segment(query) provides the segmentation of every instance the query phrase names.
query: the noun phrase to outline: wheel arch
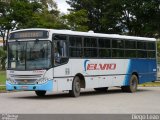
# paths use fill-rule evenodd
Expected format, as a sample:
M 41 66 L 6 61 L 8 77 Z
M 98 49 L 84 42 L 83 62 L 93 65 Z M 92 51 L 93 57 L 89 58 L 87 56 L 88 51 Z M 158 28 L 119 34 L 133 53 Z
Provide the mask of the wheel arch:
M 85 88 L 86 87 L 85 78 L 83 74 L 79 73 L 78 73 L 74 76 L 78 76 L 80 79 L 80 86 L 81 88 Z

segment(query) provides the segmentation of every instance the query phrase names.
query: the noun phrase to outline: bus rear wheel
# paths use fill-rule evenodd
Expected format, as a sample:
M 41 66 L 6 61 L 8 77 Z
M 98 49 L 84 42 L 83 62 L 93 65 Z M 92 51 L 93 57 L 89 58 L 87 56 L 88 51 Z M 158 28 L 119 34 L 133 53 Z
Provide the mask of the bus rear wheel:
M 70 96 L 75 97 L 81 96 L 80 95 L 80 89 L 81 91 L 80 82 L 80 78 L 77 76 L 75 76 L 75 77 L 72 84 L 72 90 L 69 91 Z
M 94 88 L 95 91 L 102 92 L 106 92 L 108 89 L 108 87 L 103 87 L 101 88 Z
M 121 87 L 123 92 L 128 92 L 132 93 L 137 91 L 138 81 L 138 79 L 136 75 L 132 75 L 129 83 L 129 86 L 123 86 Z
M 36 95 L 40 97 L 41 97 L 45 96 L 46 92 L 47 91 L 35 91 Z

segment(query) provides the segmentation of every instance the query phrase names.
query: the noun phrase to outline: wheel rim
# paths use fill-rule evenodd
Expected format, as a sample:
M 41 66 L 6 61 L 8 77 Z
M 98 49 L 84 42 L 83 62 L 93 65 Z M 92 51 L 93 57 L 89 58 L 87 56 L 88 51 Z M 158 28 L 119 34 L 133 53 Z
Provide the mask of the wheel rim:
M 76 81 L 75 85 L 75 89 L 76 93 L 79 93 L 80 89 L 80 85 L 79 81 Z
M 135 79 L 134 78 L 131 82 L 131 85 L 134 90 L 138 89 L 137 88 L 137 83 Z

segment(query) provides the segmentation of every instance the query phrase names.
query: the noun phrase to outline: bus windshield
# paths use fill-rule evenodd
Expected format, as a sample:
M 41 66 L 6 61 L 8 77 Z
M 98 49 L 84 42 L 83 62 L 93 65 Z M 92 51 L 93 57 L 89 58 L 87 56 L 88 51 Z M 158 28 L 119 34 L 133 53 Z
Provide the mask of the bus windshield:
M 18 41 L 14 42 L 10 42 L 8 48 L 8 67 L 9 69 L 20 70 L 34 70 L 43 69 L 47 69 L 51 67 L 51 42 L 49 41 L 41 41 L 38 40 L 34 41 L 22 42 Z

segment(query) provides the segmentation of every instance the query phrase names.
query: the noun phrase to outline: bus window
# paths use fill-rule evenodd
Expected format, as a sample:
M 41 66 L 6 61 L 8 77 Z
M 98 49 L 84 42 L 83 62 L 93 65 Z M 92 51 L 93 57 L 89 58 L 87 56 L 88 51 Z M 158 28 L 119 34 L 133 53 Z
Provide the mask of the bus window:
M 134 40 L 130 41 L 132 40 L 128 41 L 130 40 L 125 40 L 125 48 L 128 49 L 136 49 L 136 41 L 132 41 Z
M 117 58 L 123 58 L 124 56 L 124 50 L 114 49 L 112 49 L 112 57 Z
M 154 51 L 148 51 L 148 58 L 155 58 L 156 56 L 156 52 Z
M 15 69 L 16 68 L 22 70 L 26 69 L 25 68 L 25 46 L 26 44 L 24 42 L 20 43 L 21 42 L 16 42 L 14 43 L 9 43 L 9 49 L 8 47 L 9 51 L 8 56 L 9 63 L 8 61 L 9 65 L 8 63 L 8 68 Z
M 124 41 L 122 40 L 112 40 L 112 48 L 124 48 Z
M 67 37 L 63 35 L 55 35 L 53 41 L 53 47 L 54 51 L 53 49 L 54 53 L 54 64 L 55 66 L 66 63 L 68 60 L 67 47 L 67 43 L 66 39 Z
M 84 38 L 84 47 L 97 47 L 97 39 L 95 38 Z
M 97 57 L 97 49 L 95 48 L 84 48 L 84 57 Z
M 95 38 L 90 38 L 86 37 L 85 39 L 84 37 L 84 57 L 88 57 L 95 58 L 98 56 L 97 51 L 97 39 Z
M 99 57 L 103 58 L 107 57 L 111 57 L 111 50 L 109 49 L 99 49 Z
M 147 46 L 147 43 L 142 41 L 137 41 L 137 49 L 139 49 L 146 50 Z
M 102 40 L 102 38 L 98 40 L 99 46 L 99 48 L 110 48 L 110 39 L 105 39 L 103 38 Z
M 82 37 L 76 36 L 70 36 L 69 39 L 69 45 L 70 49 L 69 47 L 70 57 L 82 57 L 83 55 L 82 42 Z
M 147 58 L 147 51 L 142 50 L 138 50 L 137 53 L 137 57 L 140 58 Z
M 156 49 L 156 45 L 155 42 L 148 42 L 147 45 L 147 49 L 150 50 L 155 50 Z
M 125 57 L 128 58 L 136 58 L 137 54 L 136 50 L 125 50 Z
M 72 48 L 71 46 L 70 51 L 70 57 L 82 57 L 83 53 L 82 55 L 82 48 Z
M 82 37 L 70 36 L 69 39 L 70 47 L 82 47 Z

